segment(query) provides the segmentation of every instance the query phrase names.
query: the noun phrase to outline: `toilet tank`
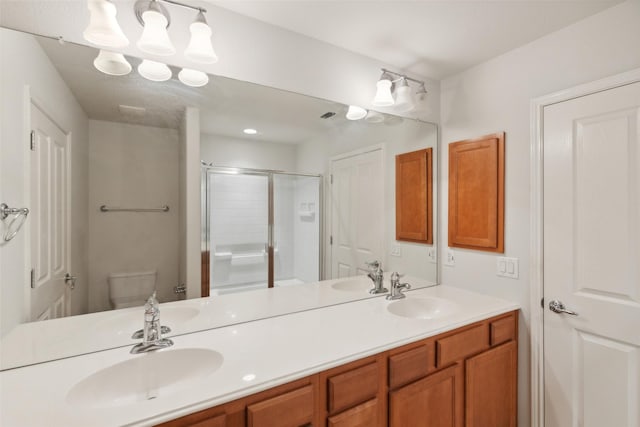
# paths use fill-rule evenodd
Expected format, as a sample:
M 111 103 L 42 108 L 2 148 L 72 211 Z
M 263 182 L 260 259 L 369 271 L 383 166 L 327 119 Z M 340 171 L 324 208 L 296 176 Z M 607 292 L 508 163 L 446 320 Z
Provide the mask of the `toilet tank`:
M 110 273 L 108 277 L 109 293 L 110 300 L 114 308 L 122 308 L 143 305 L 148 297 L 154 292 L 156 283 L 157 270 L 152 271 L 123 273 Z

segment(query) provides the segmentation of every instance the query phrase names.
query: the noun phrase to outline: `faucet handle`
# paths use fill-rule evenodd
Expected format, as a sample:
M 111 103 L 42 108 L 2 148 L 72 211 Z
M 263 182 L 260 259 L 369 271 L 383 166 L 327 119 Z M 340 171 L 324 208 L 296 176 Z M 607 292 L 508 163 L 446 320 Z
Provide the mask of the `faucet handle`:
M 375 260 L 366 262 L 365 263 L 370 269 L 374 270 L 378 270 L 380 267 L 380 263 L 378 260 Z

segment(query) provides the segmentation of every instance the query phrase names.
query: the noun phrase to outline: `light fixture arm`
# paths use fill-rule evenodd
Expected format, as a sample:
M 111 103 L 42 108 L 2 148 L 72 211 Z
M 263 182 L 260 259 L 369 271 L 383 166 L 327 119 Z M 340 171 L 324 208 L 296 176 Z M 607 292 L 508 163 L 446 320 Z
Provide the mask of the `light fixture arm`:
M 424 87 L 425 82 L 415 79 L 414 79 L 403 74 L 397 73 L 384 68 L 381 68 L 382 72 L 390 75 L 394 77 L 398 77 L 396 78 L 398 79 L 392 80 L 392 83 L 395 83 L 403 79 L 416 83 Z
M 194 6 L 179 2 L 175 0 L 158 0 L 160 1 L 175 5 L 194 10 L 198 11 L 202 13 L 207 13 L 207 10 L 201 7 Z
M 141 15 L 150 8 L 151 4 L 156 11 L 164 15 L 167 19 L 167 28 L 170 26 L 171 22 L 170 16 L 168 10 L 160 3 L 165 3 L 182 7 L 197 11 L 201 14 L 207 13 L 207 10 L 201 7 L 194 6 L 174 0 L 137 0 L 134 6 L 134 12 L 140 24 L 144 27 L 144 22 Z

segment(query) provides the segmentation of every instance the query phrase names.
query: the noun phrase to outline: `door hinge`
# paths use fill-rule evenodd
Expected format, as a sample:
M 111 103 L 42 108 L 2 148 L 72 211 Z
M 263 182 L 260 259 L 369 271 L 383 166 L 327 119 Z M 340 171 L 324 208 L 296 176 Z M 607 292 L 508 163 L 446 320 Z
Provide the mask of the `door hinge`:
M 329 244 L 332 245 L 333 245 L 333 236 L 330 236 L 329 240 Z
M 333 175 L 332 173 L 330 176 L 330 184 L 333 184 L 334 180 Z
M 32 130 L 30 134 L 30 149 L 31 151 L 35 151 L 35 131 Z
M 545 309 L 544 308 L 544 298 L 542 298 L 540 302 L 541 306 L 541 308 Z
M 30 276 L 30 285 L 33 290 L 35 287 L 35 269 L 31 269 Z

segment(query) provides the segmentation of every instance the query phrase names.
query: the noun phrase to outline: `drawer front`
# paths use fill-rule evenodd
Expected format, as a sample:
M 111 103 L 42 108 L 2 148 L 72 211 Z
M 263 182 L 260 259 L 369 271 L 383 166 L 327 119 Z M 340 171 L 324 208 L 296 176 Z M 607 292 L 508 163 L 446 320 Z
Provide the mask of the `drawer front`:
M 404 385 L 419 379 L 427 375 L 430 370 L 435 368 L 435 362 L 433 341 L 419 347 L 389 357 L 389 387 L 393 389 Z
M 491 322 L 490 327 L 490 342 L 491 346 L 493 346 L 509 341 L 516 339 L 516 325 L 515 316 L 511 314 L 511 316 Z
M 437 367 L 442 367 L 489 348 L 489 336 L 486 324 L 482 324 L 436 341 L 437 362 Z
M 247 427 L 297 427 L 311 423 L 313 420 L 314 408 L 313 387 L 310 385 L 301 388 L 249 406 L 247 408 Z
M 379 425 L 378 415 L 379 411 L 379 408 L 377 399 L 373 399 L 365 403 L 359 405 L 353 408 L 331 417 L 328 420 L 328 427 L 373 427 Z
M 338 375 L 333 376 L 328 379 L 328 410 L 330 414 L 338 412 L 368 400 L 377 396 L 379 386 L 378 367 L 377 361 Z
M 191 425 L 188 426 L 190 427 L 226 427 L 226 416 L 224 415 L 220 415 L 215 417 L 207 419 Z

